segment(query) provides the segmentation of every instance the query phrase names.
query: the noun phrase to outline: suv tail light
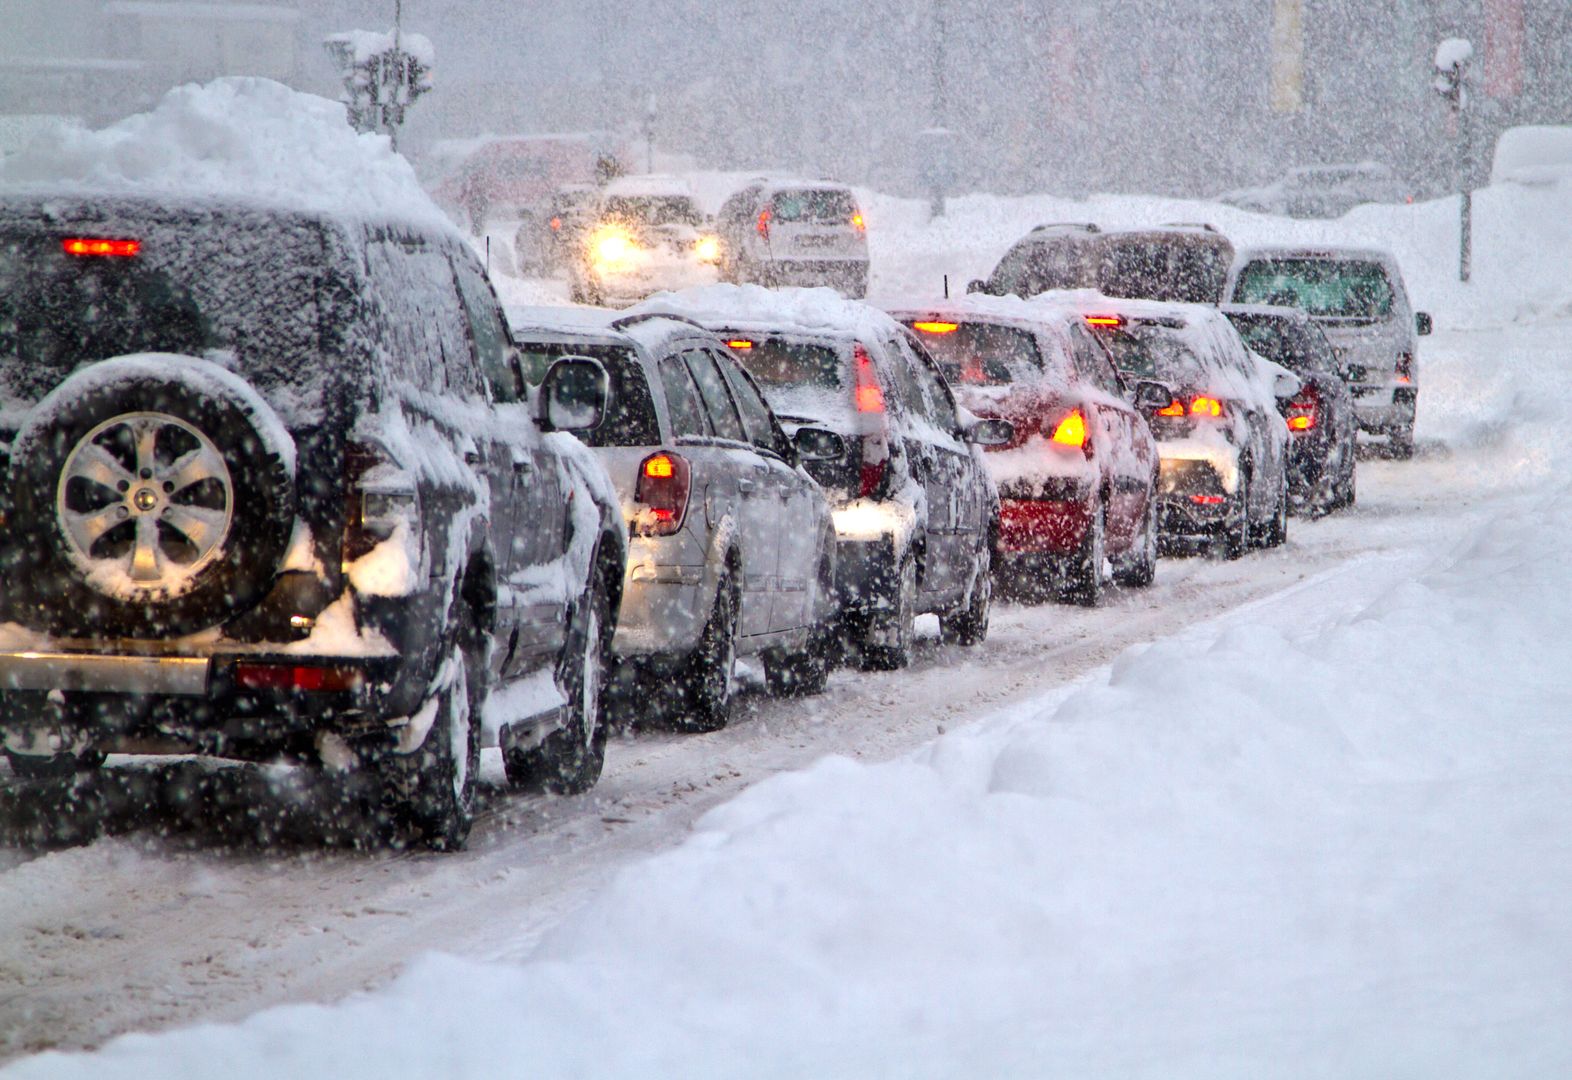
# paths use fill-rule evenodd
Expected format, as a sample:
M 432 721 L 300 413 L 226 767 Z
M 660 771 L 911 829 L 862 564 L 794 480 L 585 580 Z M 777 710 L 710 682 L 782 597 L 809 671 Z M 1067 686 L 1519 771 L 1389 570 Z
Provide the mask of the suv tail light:
M 1053 443 L 1064 446 L 1084 449 L 1087 444 L 1087 428 L 1084 416 L 1080 409 L 1074 409 L 1058 422 L 1051 437 Z
M 862 344 L 857 344 L 854 350 L 855 372 L 855 404 L 858 412 L 881 414 L 885 412 L 885 404 L 883 391 L 878 381 L 876 371 L 870 356 Z
M 134 257 L 140 253 L 140 241 L 135 239 L 71 238 L 62 239 L 62 249 L 67 255 L 80 256 Z
M 756 231 L 761 238 L 768 241 L 770 233 L 770 227 L 769 223 L 772 215 L 770 209 L 766 208 L 759 212 L 756 223 Z
M 866 227 L 864 216 L 860 213 L 856 213 L 851 216 L 850 222 L 853 227 L 860 232 L 865 231 Z
M 1290 431 L 1301 432 L 1313 430 L 1318 425 L 1319 401 L 1319 394 L 1313 386 L 1306 385 L 1288 404 L 1285 411 L 1285 420 Z
M 635 491 L 635 501 L 644 507 L 635 523 L 636 531 L 642 535 L 664 536 L 678 533 L 684 523 L 691 487 L 691 469 L 686 459 L 677 454 L 661 451 L 647 457 L 640 465 Z
M 1202 395 L 1198 395 L 1192 399 L 1189 408 L 1189 413 L 1193 416 L 1203 416 L 1220 417 L 1225 414 L 1223 405 L 1220 400 L 1213 397 Z
M 235 686 L 245 689 L 271 691 L 333 693 L 359 690 L 365 684 L 365 674 L 360 668 L 348 665 L 290 664 L 241 660 L 234 665 L 233 674 Z
M 1408 353 L 1403 353 L 1398 356 L 1395 368 L 1395 375 L 1398 382 L 1407 384 L 1413 382 L 1413 355 Z
M 419 499 L 413 480 L 384 450 L 370 443 L 352 442 L 346 446 L 344 462 L 346 505 L 342 558 L 347 563 L 359 559 L 392 535 L 399 524 L 404 521 L 413 529 L 419 526 Z

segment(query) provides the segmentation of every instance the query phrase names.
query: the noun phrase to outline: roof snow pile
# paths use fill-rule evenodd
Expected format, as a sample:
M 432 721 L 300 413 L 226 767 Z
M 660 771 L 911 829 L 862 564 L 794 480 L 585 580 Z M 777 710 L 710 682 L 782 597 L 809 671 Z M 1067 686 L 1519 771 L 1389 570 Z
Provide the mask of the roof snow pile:
M 770 289 L 751 284 L 735 285 L 725 283 L 657 293 L 630 309 L 628 313 L 654 313 L 680 316 L 708 326 L 844 333 L 887 337 L 900 332 L 889 315 L 864 303 L 846 299 L 833 289 L 789 287 Z
M 139 196 L 220 197 L 291 209 L 452 226 L 421 188 L 409 163 L 394 151 L 386 135 L 358 134 L 348 126 L 344 105 L 263 78 L 237 77 L 175 87 L 148 113 L 136 114 L 102 129 L 62 128 L 47 132 L 5 162 L 2 179 L 8 188 Z

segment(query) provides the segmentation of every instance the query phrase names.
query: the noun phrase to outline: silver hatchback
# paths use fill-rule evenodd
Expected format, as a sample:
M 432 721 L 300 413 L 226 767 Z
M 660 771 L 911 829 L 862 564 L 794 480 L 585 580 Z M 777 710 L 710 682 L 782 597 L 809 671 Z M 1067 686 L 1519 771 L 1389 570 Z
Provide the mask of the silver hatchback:
M 600 457 L 620 500 L 631 533 L 620 617 L 612 648 L 621 666 L 612 686 L 640 719 L 654 716 L 682 730 L 713 730 L 726 725 L 733 693 L 735 659 L 759 656 L 772 694 L 804 694 L 822 691 L 830 669 L 827 657 L 835 623 L 835 532 L 825 495 L 799 462 L 840 457 L 842 438 L 824 429 L 801 429 L 789 440 L 754 383 L 717 336 L 687 320 L 560 308 L 528 308 L 508 312 L 530 381 L 566 355 L 598 359 L 610 375 L 610 402 L 600 425 L 580 435 Z

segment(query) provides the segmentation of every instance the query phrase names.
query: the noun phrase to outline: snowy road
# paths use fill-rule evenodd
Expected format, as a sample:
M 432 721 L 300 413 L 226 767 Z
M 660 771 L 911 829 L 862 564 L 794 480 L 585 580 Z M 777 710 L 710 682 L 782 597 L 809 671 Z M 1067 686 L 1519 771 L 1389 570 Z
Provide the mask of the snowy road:
M 1000 606 L 987 644 L 977 651 L 940 646 L 929 636 L 910 671 L 885 676 L 838 672 L 823 698 L 780 703 L 751 691 L 729 730 L 706 736 L 639 734 L 611 744 L 605 777 L 593 794 L 575 799 L 524 798 L 502 792 L 499 759 L 486 762 L 493 790 L 466 853 L 455 856 L 345 852 L 306 839 L 272 846 L 241 843 L 204 824 L 204 801 L 180 808 L 181 767 L 152 769 L 172 836 L 138 831 L 46 853 L 12 842 L 0 855 L 0 1059 L 54 1047 L 91 1047 L 114 1035 L 212 1019 L 238 1019 L 276 1002 L 333 1000 L 386 982 L 417 954 L 434 949 L 476 959 L 522 959 L 543 932 L 631 861 L 681 842 L 698 816 L 765 776 L 833 754 L 878 761 L 909 752 L 942 731 L 1028 698 L 1045 703 L 1133 646 L 1239 619 L 1309 633 L 1428 568 L 1511 493 L 1489 467 L 1461 468 L 1452 451 L 1434 444 L 1414 462 L 1365 461 L 1356 511 L 1316 522 L 1296 520 L 1287 547 L 1230 564 L 1202 558 L 1164 560 L 1151 591 L 1117 593 L 1105 609 Z M 282 815 L 290 808 L 253 770 L 232 770 L 241 794 Z M 1472 344 L 1461 336 L 1451 345 L 1460 357 Z

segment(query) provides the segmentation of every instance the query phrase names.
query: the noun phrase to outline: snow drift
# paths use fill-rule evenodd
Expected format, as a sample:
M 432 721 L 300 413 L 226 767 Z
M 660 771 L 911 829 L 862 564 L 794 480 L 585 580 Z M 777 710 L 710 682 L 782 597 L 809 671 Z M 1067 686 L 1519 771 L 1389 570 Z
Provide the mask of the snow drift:
M 238 197 L 268 205 L 451 225 L 420 186 L 409 163 L 394 151 L 385 135 L 358 134 L 348 126 L 344 105 L 261 78 L 233 77 L 172 88 L 154 108 L 98 130 L 64 126 L 39 136 L 17 155 L 6 159 L 0 179 L 8 186 L 123 194 Z

